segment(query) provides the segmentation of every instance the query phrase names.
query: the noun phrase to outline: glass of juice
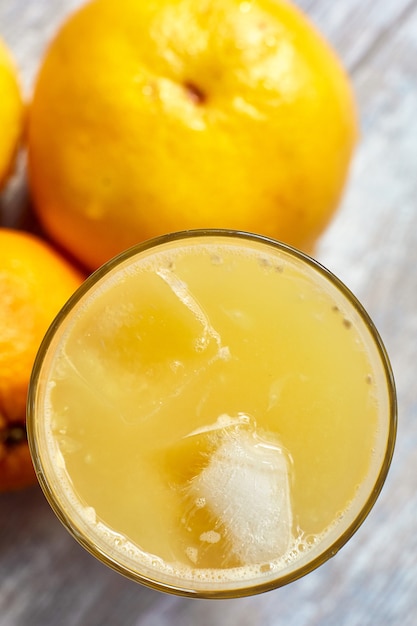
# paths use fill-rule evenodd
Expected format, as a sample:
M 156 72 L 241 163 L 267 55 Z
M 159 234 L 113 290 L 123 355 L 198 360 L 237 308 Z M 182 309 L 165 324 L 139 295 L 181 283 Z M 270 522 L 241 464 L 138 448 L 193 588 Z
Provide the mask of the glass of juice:
M 298 579 L 334 555 L 359 527 L 371 509 L 383 485 L 393 453 L 396 428 L 396 402 L 394 382 L 387 354 L 372 321 L 356 298 L 334 275 L 308 256 L 281 243 L 254 234 L 222 230 L 199 230 L 171 234 L 136 245 L 112 260 L 89 277 L 60 312 L 47 333 L 34 366 L 28 401 L 28 437 L 37 475 L 51 507 L 74 537 L 97 558 L 126 576 L 154 588 L 178 594 L 208 598 L 235 597 L 267 591 Z

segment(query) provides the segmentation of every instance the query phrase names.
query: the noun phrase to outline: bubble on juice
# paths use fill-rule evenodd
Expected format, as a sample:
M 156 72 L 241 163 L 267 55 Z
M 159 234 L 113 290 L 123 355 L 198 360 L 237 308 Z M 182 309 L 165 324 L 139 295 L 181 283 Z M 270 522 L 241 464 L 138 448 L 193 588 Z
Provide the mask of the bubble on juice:
M 221 534 L 219 532 L 212 530 L 204 532 L 200 536 L 200 540 L 207 543 L 214 544 L 219 542 L 221 538 Z
M 200 336 L 195 340 L 194 344 L 194 348 L 196 352 L 202 352 L 206 350 L 206 349 L 209 345 L 209 340 L 207 336 Z
M 223 560 L 217 567 L 227 566 L 231 563 L 242 565 L 259 564 L 278 558 L 286 553 L 292 540 L 292 511 L 290 498 L 289 459 L 283 448 L 274 441 L 259 436 L 247 415 L 243 414 L 233 417 L 224 414 L 212 425 L 199 430 L 199 434 L 205 433 L 211 440 L 212 452 L 202 470 L 188 482 L 186 497 L 193 502 L 204 502 L 204 509 L 202 513 L 195 510 L 187 520 L 187 527 L 195 526 L 201 529 L 205 520 L 208 527 L 199 533 L 199 541 L 205 544 L 219 544 L 218 558 Z
M 218 358 L 224 361 L 227 361 L 231 359 L 231 355 L 230 348 L 227 346 L 223 346 L 219 348 L 218 353 Z
M 185 369 L 185 365 L 184 364 L 181 360 L 175 359 L 170 363 L 170 367 L 173 372 L 176 373 L 180 371 Z
M 186 554 L 192 563 L 197 563 L 198 557 L 198 549 L 194 547 L 190 546 L 186 548 Z
M 85 520 L 88 524 L 95 525 L 97 520 L 96 512 L 94 508 L 90 506 L 86 506 L 82 508 L 83 514 L 83 516 Z

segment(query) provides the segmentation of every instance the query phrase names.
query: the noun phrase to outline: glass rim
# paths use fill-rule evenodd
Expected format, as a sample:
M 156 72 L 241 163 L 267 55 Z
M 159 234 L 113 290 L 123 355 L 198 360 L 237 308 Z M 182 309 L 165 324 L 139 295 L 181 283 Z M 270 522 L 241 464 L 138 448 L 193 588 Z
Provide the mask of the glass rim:
M 27 431 L 29 448 L 39 484 L 51 508 L 69 533 L 89 552 L 100 561 L 126 577 L 153 589 L 185 597 L 227 599 L 253 595 L 269 591 L 286 585 L 305 576 L 333 557 L 351 538 L 369 515 L 384 485 L 391 463 L 394 452 L 397 428 L 397 397 L 394 377 L 390 361 L 382 339 L 368 312 L 350 289 L 331 271 L 314 258 L 290 245 L 263 235 L 239 230 L 210 228 L 172 232 L 140 242 L 115 256 L 89 275 L 62 307 L 50 325 L 41 343 L 35 359 L 30 380 L 27 403 Z M 258 580 L 259 578 L 231 581 L 223 589 L 220 581 L 215 589 L 207 587 L 193 588 L 193 582 L 186 578 L 183 585 L 158 580 L 158 569 L 154 579 L 121 563 L 96 545 L 93 532 L 89 537 L 75 524 L 69 511 L 64 511 L 44 470 L 36 433 L 36 402 L 38 386 L 44 359 L 60 326 L 83 297 L 99 281 L 124 262 L 141 253 L 171 242 L 202 237 L 219 237 L 257 242 L 282 251 L 304 263 L 331 283 L 346 299 L 356 312 L 368 331 L 378 356 L 386 382 L 387 396 L 387 433 L 385 450 L 381 453 L 382 461 L 369 494 L 345 530 L 325 548 L 315 556 L 286 574 L 285 568 L 277 570 L 275 577 Z

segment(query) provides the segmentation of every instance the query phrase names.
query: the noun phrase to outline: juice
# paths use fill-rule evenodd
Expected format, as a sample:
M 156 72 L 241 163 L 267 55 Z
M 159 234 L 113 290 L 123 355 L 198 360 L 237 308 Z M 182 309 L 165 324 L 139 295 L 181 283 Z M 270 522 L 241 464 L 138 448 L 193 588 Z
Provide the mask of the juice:
M 395 427 L 395 410 L 391 374 L 382 344 L 366 313 L 342 284 L 307 257 L 269 240 L 239 233 L 201 231 L 162 238 L 127 252 L 88 279 L 51 328 L 34 369 L 28 417 L 30 443 L 40 481 L 55 510 L 74 535 L 102 560 L 129 576 L 160 588 L 206 596 L 251 593 L 288 582 L 320 563 L 345 542 L 366 515 L 382 485 L 391 458 Z

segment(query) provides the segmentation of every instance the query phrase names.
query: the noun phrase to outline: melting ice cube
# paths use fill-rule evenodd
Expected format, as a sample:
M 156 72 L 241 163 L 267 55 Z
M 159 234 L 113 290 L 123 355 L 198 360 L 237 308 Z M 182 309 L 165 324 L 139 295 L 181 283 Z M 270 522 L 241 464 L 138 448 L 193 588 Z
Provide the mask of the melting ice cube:
M 292 536 L 292 515 L 289 484 L 289 472 L 287 456 L 278 445 L 266 442 L 258 437 L 255 432 L 240 428 L 226 430 L 222 442 L 213 453 L 207 466 L 191 482 L 192 495 L 196 498 L 202 498 L 211 514 L 227 537 L 231 552 L 244 564 L 262 563 L 281 556 L 288 550 Z

